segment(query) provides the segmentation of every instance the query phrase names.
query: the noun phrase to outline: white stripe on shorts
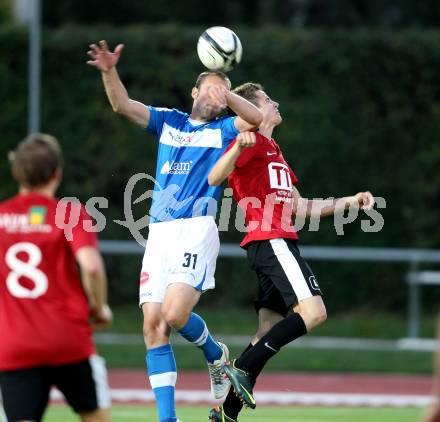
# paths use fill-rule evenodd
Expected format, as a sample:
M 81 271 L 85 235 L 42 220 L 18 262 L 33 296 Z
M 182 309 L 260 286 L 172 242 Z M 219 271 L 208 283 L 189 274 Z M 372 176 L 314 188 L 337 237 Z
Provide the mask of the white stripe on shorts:
M 108 383 L 108 379 L 107 372 L 105 364 L 105 360 L 101 357 L 97 355 L 90 356 L 89 361 L 92 370 L 92 374 L 95 384 L 96 393 L 97 399 L 97 404 L 99 409 L 107 409 L 111 407 L 111 398 L 110 389 Z
M 0 421 L 3 422 L 7 422 L 6 414 L 5 414 L 3 406 L 3 400 L 1 392 L 1 388 L 0 390 Z
M 270 243 L 276 256 L 292 287 L 299 301 L 313 296 L 301 270 L 301 269 L 294 255 L 293 255 L 284 239 L 271 239 Z
M 177 373 L 175 372 L 167 372 L 159 374 L 151 375 L 150 374 L 149 378 L 152 389 L 169 386 L 175 386 L 177 378 Z

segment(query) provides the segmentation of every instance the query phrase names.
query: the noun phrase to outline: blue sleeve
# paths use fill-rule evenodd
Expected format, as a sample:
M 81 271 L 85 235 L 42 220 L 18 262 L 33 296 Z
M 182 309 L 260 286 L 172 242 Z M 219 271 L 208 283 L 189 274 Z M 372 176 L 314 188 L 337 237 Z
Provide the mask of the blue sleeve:
M 234 140 L 239 133 L 235 126 L 235 121 L 236 117 L 227 117 L 223 119 L 222 129 L 222 133 L 224 141 L 228 144 Z
M 150 115 L 149 123 L 145 130 L 151 133 L 155 133 L 159 137 L 161 133 L 164 122 L 166 121 L 167 115 L 173 111 L 166 108 L 162 108 L 158 107 L 148 106 L 149 111 Z

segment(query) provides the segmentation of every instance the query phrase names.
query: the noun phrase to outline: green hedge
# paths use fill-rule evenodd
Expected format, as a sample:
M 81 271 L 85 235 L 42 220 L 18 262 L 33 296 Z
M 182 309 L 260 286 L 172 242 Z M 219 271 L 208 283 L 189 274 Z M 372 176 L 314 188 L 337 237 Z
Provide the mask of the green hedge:
M 384 229 L 378 233 L 362 233 L 359 220 L 345 228 L 345 236 L 337 236 L 330 220 L 322 222 L 320 232 L 303 231 L 300 236 L 305 244 L 440 248 L 438 232 L 440 201 L 440 149 L 438 138 L 440 131 L 439 75 L 440 61 L 440 32 L 316 31 L 297 32 L 271 29 L 257 30 L 238 28 L 244 48 L 243 62 L 230 75 L 234 85 L 250 80 L 261 82 L 271 97 L 279 102 L 284 122 L 275 135 L 300 180 L 298 187 L 305 197 L 341 196 L 367 189 L 387 200 Z M 197 75 L 202 69 L 195 52 L 195 44 L 203 27 L 187 28 L 168 25 L 153 27 L 68 27 L 44 32 L 42 104 L 42 129 L 59 137 L 63 145 L 66 162 L 65 177 L 59 195 L 76 194 L 83 202 L 92 196 L 106 196 L 109 200 L 109 208 L 103 211 L 109 220 L 123 219 L 123 190 L 130 176 L 140 171 L 154 174 L 156 150 L 155 139 L 113 113 L 107 102 L 98 72 L 85 64 L 88 43 L 106 38 L 112 47 L 119 42 L 127 44 L 118 68 L 132 98 L 154 105 L 191 109 L 190 90 Z M 363 306 L 400 309 L 405 308 L 405 294 L 402 276 L 406 268 L 395 265 L 324 263 L 315 266 L 330 307 L 335 310 Z M 2 141 L 0 145 L 0 199 L 10 195 L 16 190 L 9 176 L 6 154 L 26 133 L 27 111 L 27 34 L 20 28 L 4 27 L 0 29 L 0 93 L 3 100 L 0 122 Z M 217 279 L 220 286 L 217 295 L 209 294 L 207 301 L 229 303 L 232 290 L 237 304 L 250 303 L 252 294 L 238 286 L 254 282 L 252 273 L 245 268 L 244 261 L 220 261 Z M 113 298 L 135 301 L 140 259 L 130 261 L 120 257 L 108 257 Z M 114 239 L 129 238 L 128 230 L 110 222 L 100 238 Z M 230 231 L 222 234 L 222 240 L 238 242 L 241 237 L 230 225 Z M 145 203 L 134 210 L 138 219 L 148 209 Z M 440 297 L 434 292 L 429 299 L 434 303 Z
M 169 22 L 184 24 L 222 25 L 232 27 L 245 24 L 259 26 L 275 25 L 326 28 L 345 27 L 391 27 L 395 28 L 408 27 L 438 27 L 440 8 L 437 0 L 334 0 L 330 1 L 322 0 L 293 1 L 279 0 L 223 0 L 219 2 L 205 2 L 201 8 L 199 0 L 169 0 L 155 3 L 154 7 L 146 7 L 145 2 L 138 0 L 123 2 L 116 0 L 43 0 L 43 20 L 46 25 L 57 26 L 65 24 L 66 22 L 88 24 L 105 23 L 109 24 L 150 23 L 155 24 Z

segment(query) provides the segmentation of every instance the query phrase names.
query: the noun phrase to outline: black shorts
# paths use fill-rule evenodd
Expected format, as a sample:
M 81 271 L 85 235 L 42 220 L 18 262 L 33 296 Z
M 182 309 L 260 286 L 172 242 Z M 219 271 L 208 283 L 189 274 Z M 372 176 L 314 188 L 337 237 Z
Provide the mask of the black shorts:
M 49 400 L 49 394 L 52 386 L 56 386 L 63 394 L 66 400 L 75 412 L 80 413 L 90 412 L 98 409 L 110 407 L 110 393 L 107 380 L 107 374 L 103 359 L 93 355 L 90 359 L 72 364 L 53 366 L 45 366 L 9 371 L 0 371 L 0 389 L 3 401 L 3 405 L 8 421 L 30 420 L 35 421 L 41 421 Z
M 251 269 L 255 271 L 257 275 L 259 283 L 259 288 L 257 298 L 255 302 L 255 308 L 257 312 L 262 308 L 266 308 L 274 311 L 285 317 L 292 306 L 302 300 L 313 296 L 322 295 L 320 288 L 312 271 L 306 262 L 301 256 L 295 240 L 278 238 L 270 240 L 256 241 L 251 242 L 247 248 L 247 254 Z

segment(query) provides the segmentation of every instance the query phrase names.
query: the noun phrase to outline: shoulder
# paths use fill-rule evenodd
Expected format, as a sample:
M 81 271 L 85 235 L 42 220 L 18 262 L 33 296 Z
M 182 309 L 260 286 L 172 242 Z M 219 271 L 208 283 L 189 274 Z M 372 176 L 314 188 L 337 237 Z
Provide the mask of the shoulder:
M 220 128 L 224 127 L 228 125 L 232 125 L 235 119 L 235 117 L 227 116 L 222 116 L 216 118 L 210 122 L 209 123 L 207 126 L 213 128 Z
M 222 122 L 227 121 L 231 121 L 235 119 L 237 117 L 235 116 L 223 115 L 225 116 L 220 116 L 215 119 L 216 121 L 220 121 Z
M 177 109 L 167 109 L 163 108 L 161 110 L 163 114 L 164 121 L 168 124 L 172 126 L 178 127 L 186 124 L 189 118 L 188 114 Z
M 186 119 L 189 117 L 188 113 L 186 113 L 175 108 L 170 109 L 168 108 L 160 108 L 159 110 L 166 113 L 170 116 L 177 118 Z
M 64 212 L 64 216 L 71 218 L 89 219 L 91 218 L 87 211 L 85 207 L 80 201 L 74 200 L 69 200 L 67 197 L 62 199 L 54 199 L 54 202 L 57 208 L 57 212 Z
M 171 109 L 163 108 L 162 110 L 168 113 L 169 116 L 172 117 L 180 119 L 185 119 L 185 120 L 189 118 L 189 114 L 179 110 L 175 108 Z
M 166 117 L 175 118 L 187 119 L 189 116 L 188 114 L 177 109 L 173 108 L 161 107 L 157 107 L 149 105 L 147 107 L 151 113 L 156 114 L 161 114 Z
M 226 115 L 219 118 L 217 119 L 223 124 L 233 124 L 237 117 L 238 116 L 230 116 Z
M 2 201 L 0 201 L 0 211 L 6 210 L 14 207 L 14 205 L 16 202 L 18 197 L 16 196 L 9 198 Z

